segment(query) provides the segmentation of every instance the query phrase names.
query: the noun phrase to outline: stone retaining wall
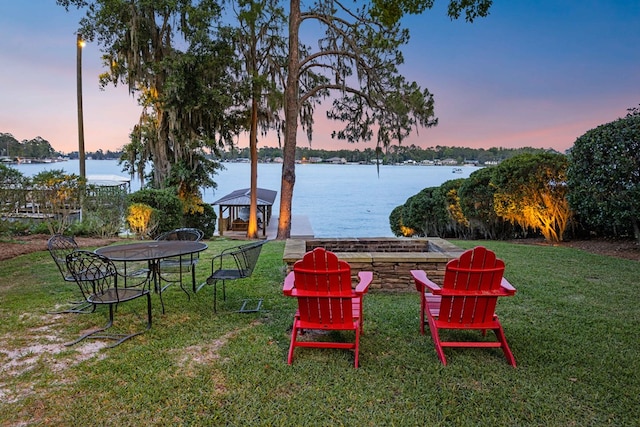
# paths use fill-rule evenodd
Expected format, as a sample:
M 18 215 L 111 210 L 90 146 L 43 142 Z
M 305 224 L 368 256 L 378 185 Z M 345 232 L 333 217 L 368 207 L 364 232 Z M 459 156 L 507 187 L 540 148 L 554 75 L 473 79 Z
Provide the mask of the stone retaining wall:
M 354 285 L 358 280 L 357 275 L 358 271 L 373 271 L 374 278 L 370 288 L 382 291 L 403 292 L 414 291 L 415 287 L 409 272 L 414 269 L 421 269 L 426 271 L 428 277 L 438 284 L 442 284 L 446 263 L 450 260 L 460 256 L 462 250 L 444 239 L 436 238 L 357 238 L 347 239 L 316 238 L 308 240 L 290 239 L 286 242 L 283 258 L 289 272 L 292 268 L 294 262 L 303 257 L 304 253 L 319 246 L 336 253 L 339 258 L 348 262 L 351 266 Z

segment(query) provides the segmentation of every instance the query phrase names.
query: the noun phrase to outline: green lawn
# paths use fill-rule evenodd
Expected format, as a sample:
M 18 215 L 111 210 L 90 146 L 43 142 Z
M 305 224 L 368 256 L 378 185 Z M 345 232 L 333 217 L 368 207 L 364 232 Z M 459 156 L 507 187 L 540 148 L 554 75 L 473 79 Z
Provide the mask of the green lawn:
M 281 295 L 284 272 L 282 260 L 283 242 L 266 243 L 253 278 L 227 285 L 227 302 L 218 301 L 218 314 L 213 313 L 212 288 L 208 287 L 189 299 L 176 285 L 165 293 L 166 314 L 162 316 L 157 296 L 153 297 L 154 328 L 113 349 L 96 348 L 100 341 L 86 341 L 70 348 L 63 345 L 84 330 L 105 323 L 106 309 L 87 315 L 51 315 L 46 312 L 76 294 L 75 284 L 64 283 L 47 251 L 0 262 L 0 426 L 27 425 L 226 425 L 409 426 L 413 425 L 562 426 L 638 425 L 640 414 L 640 263 L 600 256 L 569 248 L 481 241 L 507 263 L 506 276 L 518 290 L 515 297 L 500 299 L 497 310 L 519 367 L 508 366 L 500 349 L 446 349 L 448 366 L 441 366 L 429 335 L 419 335 L 419 298 L 417 293 L 400 294 L 370 293 L 366 296 L 364 334 L 361 339 L 360 369 L 353 369 L 353 353 L 343 350 L 297 349 L 293 366 L 285 364 L 295 300 Z M 145 316 L 144 299 L 118 307 L 115 325 L 140 327 Z M 225 239 L 211 241 L 198 266 L 198 279 L 203 282 L 210 269 L 209 260 L 223 248 L 239 243 Z M 264 297 L 264 311 L 244 315 L 234 312 L 244 297 Z M 467 249 L 479 243 L 459 240 L 458 245 Z

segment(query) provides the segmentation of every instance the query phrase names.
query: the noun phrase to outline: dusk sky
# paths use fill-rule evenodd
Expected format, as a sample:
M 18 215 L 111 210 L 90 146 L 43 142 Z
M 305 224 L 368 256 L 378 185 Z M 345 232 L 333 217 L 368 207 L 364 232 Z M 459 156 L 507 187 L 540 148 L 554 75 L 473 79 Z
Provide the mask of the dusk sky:
M 404 20 L 411 33 L 411 41 L 404 50 L 406 62 L 401 71 L 410 80 L 414 80 L 434 93 L 439 126 L 412 134 L 402 145 L 416 144 L 424 148 L 438 145 L 480 148 L 503 147 L 526 147 L 552 148 L 563 152 L 588 130 L 626 115 L 627 109 L 640 105 L 640 0 L 494 0 L 490 15 L 471 24 L 460 21 L 450 21 L 446 14 L 446 0 L 438 0 L 435 9 Z M 13 134 L 20 141 L 40 136 L 49 141 L 55 150 L 65 152 L 77 151 L 76 58 L 75 36 L 82 13 L 74 10 L 67 12 L 52 0 L 0 0 L 0 132 Z M 128 136 L 140 113 L 140 108 L 124 87 L 99 89 L 98 76 L 102 70 L 98 43 L 89 43 L 83 50 L 83 101 L 86 151 L 117 150 L 128 142 Z M 329 134 L 341 124 L 328 122 L 318 109 L 312 147 L 327 149 L 363 149 L 376 147 L 374 142 L 351 144 L 332 140 Z M 260 140 L 259 147 L 278 145 L 274 136 Z M 298 146 L 307 146 L 306 136 L 299 130 Z M 238 145 L 246 146 L 246 138 L 241 138 Z

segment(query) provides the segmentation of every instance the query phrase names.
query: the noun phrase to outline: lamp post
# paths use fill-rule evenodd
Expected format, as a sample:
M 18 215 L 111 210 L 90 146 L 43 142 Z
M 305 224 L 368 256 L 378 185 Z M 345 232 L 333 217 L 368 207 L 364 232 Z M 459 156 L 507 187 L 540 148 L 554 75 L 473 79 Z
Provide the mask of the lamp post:
M 82 39 L 82 35 L 78 32 L 77 37 L 77 102 L 78 124 L 79 163 L 79 167 L 80 177 L 82 180 L 86 179 L 85 156 L 84 138 L 83 117 L 82 94 L 82 49 L 86 42 Z

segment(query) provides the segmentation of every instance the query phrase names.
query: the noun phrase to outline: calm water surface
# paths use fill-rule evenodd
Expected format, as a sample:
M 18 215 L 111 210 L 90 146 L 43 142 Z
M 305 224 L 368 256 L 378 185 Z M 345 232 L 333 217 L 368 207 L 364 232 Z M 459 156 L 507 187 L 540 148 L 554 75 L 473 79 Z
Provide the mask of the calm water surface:
M 468 177 L 477 167 L 462 167 L 462 173 L 452 173 L 453 168 L 448 166 L 380 166 L 379 173 L 374 165 L 298 164 L 296 168 L 296 182 L 294 190 L 292 215 L 307 215 L 316 237 L 393 237 L 389 225 L 389 215 L 393 209 L 424 188 L 438 186 L 448 180 Z M 225 169 L 213 178 L 219 184 L 216 190 L 207 189 L 203 196 L 205 202 L 211 203 L 237 189 L 250 188 L 250 165 L 246 163 L 224 163 Z M 278 191 L 273 210 L 275 217 L 279 215 L 280 181 L 282 165 L 278 164 L 258 164 L 258 187 Z M 45 170 L 62 169 L 69 173 L 80 174 L 77 160 L 48 164 L 12 165 L 26 175 L 31 176 Z M 124 175 L 115 160 L 86 160 L 87 175 Z M 132 192 L 137 190 L 142 186 L 134 179 L 131 183 Z

